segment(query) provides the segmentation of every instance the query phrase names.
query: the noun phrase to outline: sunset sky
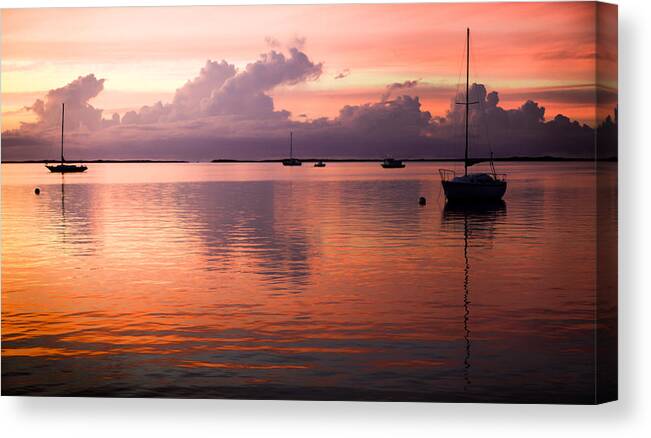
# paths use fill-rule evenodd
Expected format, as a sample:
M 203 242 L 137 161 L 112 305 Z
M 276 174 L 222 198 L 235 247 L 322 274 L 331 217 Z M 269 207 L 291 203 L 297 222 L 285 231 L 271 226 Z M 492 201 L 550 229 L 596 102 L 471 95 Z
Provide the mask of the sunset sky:
M 36 9 L 2 10 L 2 130 L 20 131 L 21 122 L 39 123 L 39 113 L 27 108 L 46 96 L 48 91 L 63 87 L 77 78 L 93 74 L 97 80 L 105 79 L 86 101 L 79 103 L 103 110 L 100 117 L 107 120 L 161 101 L 163 105 L 171 103 L 177 90 L 198 76 L 208 60 L 225 62 L 240 72 L 272 50 L 290 59 L 292 48 L 305 55 L 314 69 L 298 76 L 284 77 L 255 89 L 273 99 L 273 111 L 288 110 L 287 122 L 311 122 L 319 118 L 336 119 L 345 105 L 373 104 L 402 95 L 419 98 L 421 112 L 430 112 L 432 117 L 445 117 L 455 96 L 463 67 L 465 28 L 471 27 L 471 81 L 484 84 L 487 92 L 498 91 L 500 108 L 519 109 L 527 99 L 545 107 L 544 118 L 551 121 L 557 113 L 595 127 L 596 10 L 594 3 L 491 3 L 479 4 L 341 5 L 218 7 Z M 606 23 L 615 29 L 607 40 L 608 50 L 615 58 L 606 63 L 599 82 L 612 108 L 616 103 L 616 15 L 606 14 Z M 389 93 L 390 84 L 402 84 Z

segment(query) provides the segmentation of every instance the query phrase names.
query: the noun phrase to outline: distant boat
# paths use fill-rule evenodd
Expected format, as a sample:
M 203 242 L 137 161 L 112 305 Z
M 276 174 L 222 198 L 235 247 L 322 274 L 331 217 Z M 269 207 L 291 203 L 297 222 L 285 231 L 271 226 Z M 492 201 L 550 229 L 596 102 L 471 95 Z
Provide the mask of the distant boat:
M 457 176 L 453 170 L 439 169 L 442 184 L 445 195 L 448 201 L 458 202 L 483 201 L 496 201 L 501 200 L 507 190 L 506 174 L 497 174 L 495 170 L 492 153 L 490 159 L 491 173 L 480 173 L 468 174 L 468 167 L 483 161 L 479 159 L 470 159 L 468 154 L 469 148 L 469 137 L 468 133 L 469 121 L 469 106 L 478 102 L 469 102 L 469 93 L 470 29 L 467 27 L 466 50 L 466 87 L 465 102 L 457 102 L 465 106 L 465 141 L 464 172 L 464 176 Z
M 282 164 L 285 166 L 301 166 L 302 162 L 298 159 L 293 157 L 293 134 L 294 133 L 290 132 L 290 158 L 284 159 L 282 160 Z
M 326 167 L 325 161 L 324 163 L 322 160 L 320 160 L 318 161 L 314 164 L 314 167 Z
M 403 168 L 406 166 L 405 165 L 401 160 L 397 160 L 392 158 L 385 158 L 381 165 L 384 168 Z
M 64 151 L 64 125 L 65 107 L 63 102 L 62 105 L 61 144 L 61 159 L 60 164 L 56 165 L 51 165 L 46 162 L 45 166 L 53 173 L 78 173 L 83 172 L 87 170 L 87 166 L 83 165 L 65 164 Z

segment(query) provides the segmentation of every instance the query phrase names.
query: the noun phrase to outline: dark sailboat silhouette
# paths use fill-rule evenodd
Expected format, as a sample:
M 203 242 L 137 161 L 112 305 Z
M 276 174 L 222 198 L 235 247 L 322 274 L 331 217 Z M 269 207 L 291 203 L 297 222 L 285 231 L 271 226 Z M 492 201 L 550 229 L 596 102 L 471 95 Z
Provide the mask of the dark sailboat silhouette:
M 457 176 L 455 171 L 446 169 L 439 169 L 442 181 L 443 190 L 448 201 L 460 202 L 477 201 L 492 201 L 501 200 L 506 191 L 507 185 L 504 174 L 496 174 L 491 151 L 490 163 L 491 173 L 478 173 L 468 174 L 467 168 L 484 160 L 469 158 L 469 106 L 478 103 L 469 101 L 469 74 L 470 52 L 470 29 L 467 27 L 466 50 L 466 86 L 465 101 L 456 103 L 465 106 L 465 139 L 464 172 L 464 176 Z
M 393 158 L 385 158 L 381 165 L 384 168 L 404 168 L 405 164 L 401 160 L 397 160 Z
M 87 170 L 87 166 L 83 165 L 65 164 L 64 151 L 64 129 L 65 109 L 65 105 L 66 104 L 62 103 L 61 136 L 61 159 L 60 164 L 56 165 L 53 164 L 51 165 L 47 163 L 45 165 L 51 172 L 56 173 L 76 173 L 83 172 Z
M 302 162 L 298 159 L 293 157 L 293 134 L 294 133 L 290 132 L 290 157 L 282 160 L 282 164 L 285 166 L 301 166 Z

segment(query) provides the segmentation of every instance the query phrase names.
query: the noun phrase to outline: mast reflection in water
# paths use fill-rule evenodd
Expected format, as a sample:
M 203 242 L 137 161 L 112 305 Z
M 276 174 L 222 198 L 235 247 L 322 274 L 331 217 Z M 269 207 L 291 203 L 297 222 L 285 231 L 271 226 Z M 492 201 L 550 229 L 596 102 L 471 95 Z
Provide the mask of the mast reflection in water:
M 464 265 L 463 296 L 464 316 L 463 320 L 465 347 L 464 368 L 464 379 L 465 383 L 464 390 L 467 390 L 471 382 L 470 374 L 471 362 L 471 346 L 472 342 L 470 325 L 471 317 L 471 256 L 469 252 L 469 242 L 471 238 L 492 240 L 495 234 L 494 229 L 496 223 L 506 215 L 506 203 L 501 200 L 492 202 L 478 203 L 461 203 L 447 202 L 443 210 L 443 221 L 455 231 L 462 223 L 463 233 L 463 251 Z
M 516 189 L 508 193 L 508 215 L 505 204 L 472 210 L 432 202 L 420 207 L 418 197 L 444 200 L 434 163 L 412 163 L 400 172 L 387 172 L 375 163 L 331 163 L 323 173 L 305 165 L 291 169 L 265 164 L 98 164 L 88 173 L 53 175 L 37 164 L 2 164 L 2 394 L 379 400 L 593 402 L 594 372 L 595 185 L 592 163 L 502 163 Z M 35 186 L 42 187 L 40 196 L 32 194 Z

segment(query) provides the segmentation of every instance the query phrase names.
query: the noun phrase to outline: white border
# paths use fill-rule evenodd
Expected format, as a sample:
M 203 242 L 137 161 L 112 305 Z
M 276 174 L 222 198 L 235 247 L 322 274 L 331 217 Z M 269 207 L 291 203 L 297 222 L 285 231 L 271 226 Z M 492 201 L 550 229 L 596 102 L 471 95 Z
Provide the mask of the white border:
M 405 437 L 420 436 L 465 437 L 549 437 L 564 436 L 618 437 L 647 435 L 651 429 L 651 355 L 647 336 L 651 334 L 651 290 L 647 274 L 650 264 L 651 242 L 649 230 L 651 223 L 651 137 L 647 118 L 651 117 L 648 79 L 651 63 L 648 51 L 651 44 L 651 1 L 620 0 L 619 97 L 620 151 L 620 401 L 600 406 L 478 405 L 461 404 L 312 402 L 196 400 L 41 398 L 1 397 L 0 402 L 0 434 L 9 437 L 118 437 L 122 436 L 159 437 L 200 436 L 291 437 Z M 3 0 L 0 7 L 78 6 L 136 6 L 222 4 L 270 4 L 347 3 L 335 0 L 321 1 L 181 1 L 70 0 L 64 1 Z M 358 1 L 354 3 L 386 3 L 382 1 Z

